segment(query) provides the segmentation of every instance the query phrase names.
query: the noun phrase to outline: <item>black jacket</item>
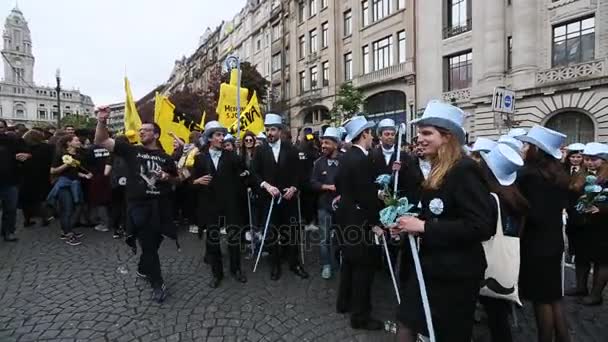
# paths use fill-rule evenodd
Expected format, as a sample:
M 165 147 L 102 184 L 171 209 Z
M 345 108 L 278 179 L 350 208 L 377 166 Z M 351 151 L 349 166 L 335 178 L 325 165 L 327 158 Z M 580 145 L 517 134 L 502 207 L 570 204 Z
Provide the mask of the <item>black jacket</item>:
M 415 158 L 404 152 L 400 153 L 401 167 L 398 182 L 398 196 L 401 197 L 405 196 L 411 204 L 417 205 L 420 199 L 420 193 L 421 185 L 424 179 L 419 167 L 417 158 Z M 373 149 L 370 153 L 370 157 L 373 163 L 376 175 L 376 177 L 382 174 L 393 175 L 392 166 L 396 159 L 396 150 L 393 154 L 387 166 L 381 147 Z M 391 192 L 393 188 L 393 185 L 391 185 Z
M 323 156 L 314 162 L 312 174 L 310 182 L 313 190 L 319 194 L 318 205 L 319 203 L 319 209 L 323 209 L 331 211 L 333 207 L 331 207 L 333 199 L 337 196 L 337 192 L 325 191 L 321 189 L 322 185 L 335 185 L 340 163 L 340 156 L 336 159 L 337 165 L 333 164 L 329 167 L 327 157 Z
M 294 146 L 285 141 L 281 141 L 278 163 L 275 161 L 272 149 L 269 144 L 265 144 L 257 148 L 253 159 L 251 173 L 252 185 L 252 189 L 258 192 L 265 202 L 270 201 L 270 195 L 264 190 L 260 188 L 260 184 L 264 181 L 277 188 L 282 192 L 285 188 L 294 187 L 298 188 L 299 184 L 298 153 Z
M 437 278 L 482 278 L 487 265 L 481 242 L 487 240 L 494 235 L 496 226 L 496 215 L 487 183 L 483 178 L 479 165 L 472 160 L 465 157 L 458 161 L 447 174 L 439 189 L 435 190 L 423 189 L 421 195 L 421 219 L 425 221 L 425 232 L 421 236 L 421 261 L 424 274 Z

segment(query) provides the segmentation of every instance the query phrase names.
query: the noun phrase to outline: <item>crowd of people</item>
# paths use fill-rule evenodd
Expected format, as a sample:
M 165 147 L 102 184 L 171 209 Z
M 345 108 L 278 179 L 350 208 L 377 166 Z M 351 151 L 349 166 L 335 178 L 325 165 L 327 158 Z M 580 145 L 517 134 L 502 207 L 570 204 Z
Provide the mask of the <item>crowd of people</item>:
M 177 225 L 185 225 L 205 241 L 205 260 L 211 268 L 210 288 L 220 287 L 224 277 L 221 239 L 227 240 L 229 271 L 238 283 L 248 282 L 240 262 L 246 247 L 257 253 L 268 252 L 271 280 L 280 280 L 285 260 L 291 272 L 303 279 L 310 277 L 303 264 L 303 226 L 319 228 L 319 275 L 325 280 L 340 274 L 336 310 L 349 316 L 353 329 L 382 330 L 385 324 L 371 317 L 374 273 L 389 264 L 396 269 L 401 303 L 397 312 L 399 341 L 415 341 L 418 334 L 433 335 L 440 341 L 470 341 L 478 302 L 485 308 L 493 341 L 512 341 L 509 320 L 512 303 L 500 296 L 480 296 L 481 287 L 504 288 L 505 284 L 491 285 L 486 272 L 490 263 L 484 243 L 497 235 L 520 238 L 516 281 L 521 297 L 533 303 L 539 341 L 570 341 L 563 301 L 564 223 L 568 239 L 568 256 L 576 265 L 576 287 L 565 291 L 568 296 L 580 296 L 583 305 L 600 305 L 608 277 L 608 233 L 600 227 L 608 222 L 608 207 L 602 200 L 582 202 L 590 187 L 608 188 L 608 145 L 595 142 L 565 146 L 566 135 L 537 125 L 527 131 L 517 128 L 495 141 L 483 137 L 467 145 L 462 109 L 433 100 L 416 122 L 417 136 L 410 144 L 400 140 L 399 127 L 389 118 L 376 124 L 358 114 L 337 127 L 329 127 L 319 135 L 304 129 L 294 142 L 280 115 L 265 115 L 265 133 L 246 132 L 238 142 L 218 121 L 209 121 L 202 132 L 193 132 L 187 142 L 174 137 L 173 154 L 166 153 L 159 142 L 161 130 L 156 123 L 143 123 L 137 134 L 111 136 L 106 124 L 110 110 L 100 107 L 96 131 L 79 131 L 69 126 L 60 129 L 12 127 L 0 119 L 0 198 L 2 202 L 2 233 L 5 241 L 14 242 L 17 208 L 23 211 L 25 227 L 59 219 L 62 240 L 73 247 L 83 242 L 79 227 L 90 226 L 101 232 L 112 231 L 114 238 L 123 238 L 132 249 L 142 248 L 136 275 L 150 282 L 153 300 L 163 302 L 167 295 L 158 251 L 164 236 L 178 240 Z M 380 213 L 392 195 L 414 205 L 391 222 L 382 224 Z M 386 174 L 398 192 L 391 194 L 376 181 Z M 416 238 L 417 248 L 408 243 L 408 234 Z M 424 312 L 427 300 L 431 310 L 430 321 Z M 421 273 L 417 271 L 414 255 L 419 255 Z M 378 243 L 380 236 L 387 240 L 386 247 Z M 587 281 L 593 269 L 591 288 Z

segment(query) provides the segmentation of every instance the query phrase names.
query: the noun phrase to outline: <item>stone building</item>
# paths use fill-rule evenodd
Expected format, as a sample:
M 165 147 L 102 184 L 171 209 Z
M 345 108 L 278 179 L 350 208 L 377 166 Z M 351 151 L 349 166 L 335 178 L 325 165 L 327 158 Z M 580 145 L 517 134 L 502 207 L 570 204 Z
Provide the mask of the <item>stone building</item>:
M 119 132 L 124 130 L 125 101 L 124 102 L 116 103 L 108 105 L 110 110 L 110 114 L 108 118 L 108 125 L 109 129 L 113 132 Z
M 94 111 L 94 105 L 90 97 L 81 93 L 77 90 L 60 90 L 61 108 L 59 112 L 57 105 L 57 90 L 53 87 L 46 87 L 36 86 L 34 82 L 34 68 L 35 60 L 32 50 L 32 39 L 28 24 L 22 13 L 18 8 L 14 8 L 6 19 L 3 34 L 3 48 L 1 52 L 4 69 L 4 77 L 0 82 L 0 117 L 10 122 L 42 125 L 55 124 L 60 112 L 62 117 L 69 114 L 86 115 L 92 115 Z
M 505 130 L 504 121 L 491 111 L 493 87 L 502 86 L 516 91 L 516 112 L 514 118 L 517 125 L 525 128 L 540 124 L 567 133 L 569 142 L 608 141 L 608 1 L 595 0 L 426 0 L 417 2 L 416 91 L 416 106 L 420 111 L 430 99 L 441 99 L 457 103 L 470 113 L 467 126 L 471 140 L 478 136 L 496 136 Z

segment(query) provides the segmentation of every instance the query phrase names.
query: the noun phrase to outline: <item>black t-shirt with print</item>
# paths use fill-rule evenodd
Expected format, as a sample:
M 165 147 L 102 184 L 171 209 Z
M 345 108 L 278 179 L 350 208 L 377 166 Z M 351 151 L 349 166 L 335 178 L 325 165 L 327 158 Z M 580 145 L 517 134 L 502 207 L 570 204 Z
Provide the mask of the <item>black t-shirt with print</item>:
M 110 154 L 108 150 L 104 148 L 99 146 L 94 145 L 87 149 L 86 168 L 93 173 L 97 175 L 104 173 L 106 165 L 112 165 Z
M 54 156 L 52 166 L 54 168 L 60 167 L 64 164 L 63 160 L 63 156 L 68 155 L 74 159 L 79 161 L 82 163 L 83 158 L 81 152 L 74 155 L 70 154 L 66 153 L 59 153 Z M 65 177 L 71 180 L 79 180 L 78 172 L 84 173 L 86 172 L 77 167 L 70 166 L 59 174 L 55 175 L 58 177 Z
M 172 190 L 172 185 L 168 182 L 163 182 L 158 180 L 160 171 L 166 172 L 173 176 L 177 176 L 177 169 L 174 161 L 164 152 L 160 150 L 149 150 L 140 145 L 133 145 L 126 143 L 119 143 L 117 142 L 114 149 L 116 156 L 122 157 L 126 162 L 128 169 L 128 179 L 126 191 L 126 197 L 130 200 L 143 200 L 159 198 L 168 196 Z

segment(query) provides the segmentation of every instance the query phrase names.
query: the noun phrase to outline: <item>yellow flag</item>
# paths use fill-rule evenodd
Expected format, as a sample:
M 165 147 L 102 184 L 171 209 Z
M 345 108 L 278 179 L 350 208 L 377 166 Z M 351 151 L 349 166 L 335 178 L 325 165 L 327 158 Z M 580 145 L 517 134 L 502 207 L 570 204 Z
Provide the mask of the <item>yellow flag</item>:
M 161 134 L 160 141 L 163 148 L 168 154 L 173 153 L 173 143 L 174 139 L 171 133 L 183 140 L 184 142 L 188 142 L 191 129 L 196 126 L 195 122 L 185 114 L 175 112 L 175 107 L 168 98 L 157 93 L 155 100 L 155 113 L 156 123 L 161 127 Z
M 220 86 L 220 94 L 216 111 L 218 115 L 218 121 L 225 127 L 227 127 L 235 121 L 237 117 L 237 86 L 236 88 L 237 81 L 237 70 L 233 69 L 231 72 L 230 84 L 222 83 Z M 241 112 L 244 111 L 244 105 L 247 101 L 248 89 L 244 88 L 240 88 Z
M 206 111 L 203 111 L 202 118 L 201 116 L 201 121 L 199 125 L 199 129 L 201 132 L 205 130 L 204 129 L 206 118 Z
M 241 113 L 240 124 L 240 135 L 239 140 L 242 139 L 246 131 L 248 130 L 252 132 L 256 135 L 264 131 L 264 119 L 260 109 L 256 93 L 254 92 L 252 97 L 244 111 Z M 238 128 L 237 123 L 238 120 L 234 120 L 230 126 L 228 126 L 228 133 L 236 137 Z
M 125 77 L 125 89 L 126 95 L 124 120 L 125 132 L 132 131 L 138 132 L 142 124 L 141 119 L 137 111 L 136 105 L 133 99 L 130 87 L 130 83 L 127 77 Z

